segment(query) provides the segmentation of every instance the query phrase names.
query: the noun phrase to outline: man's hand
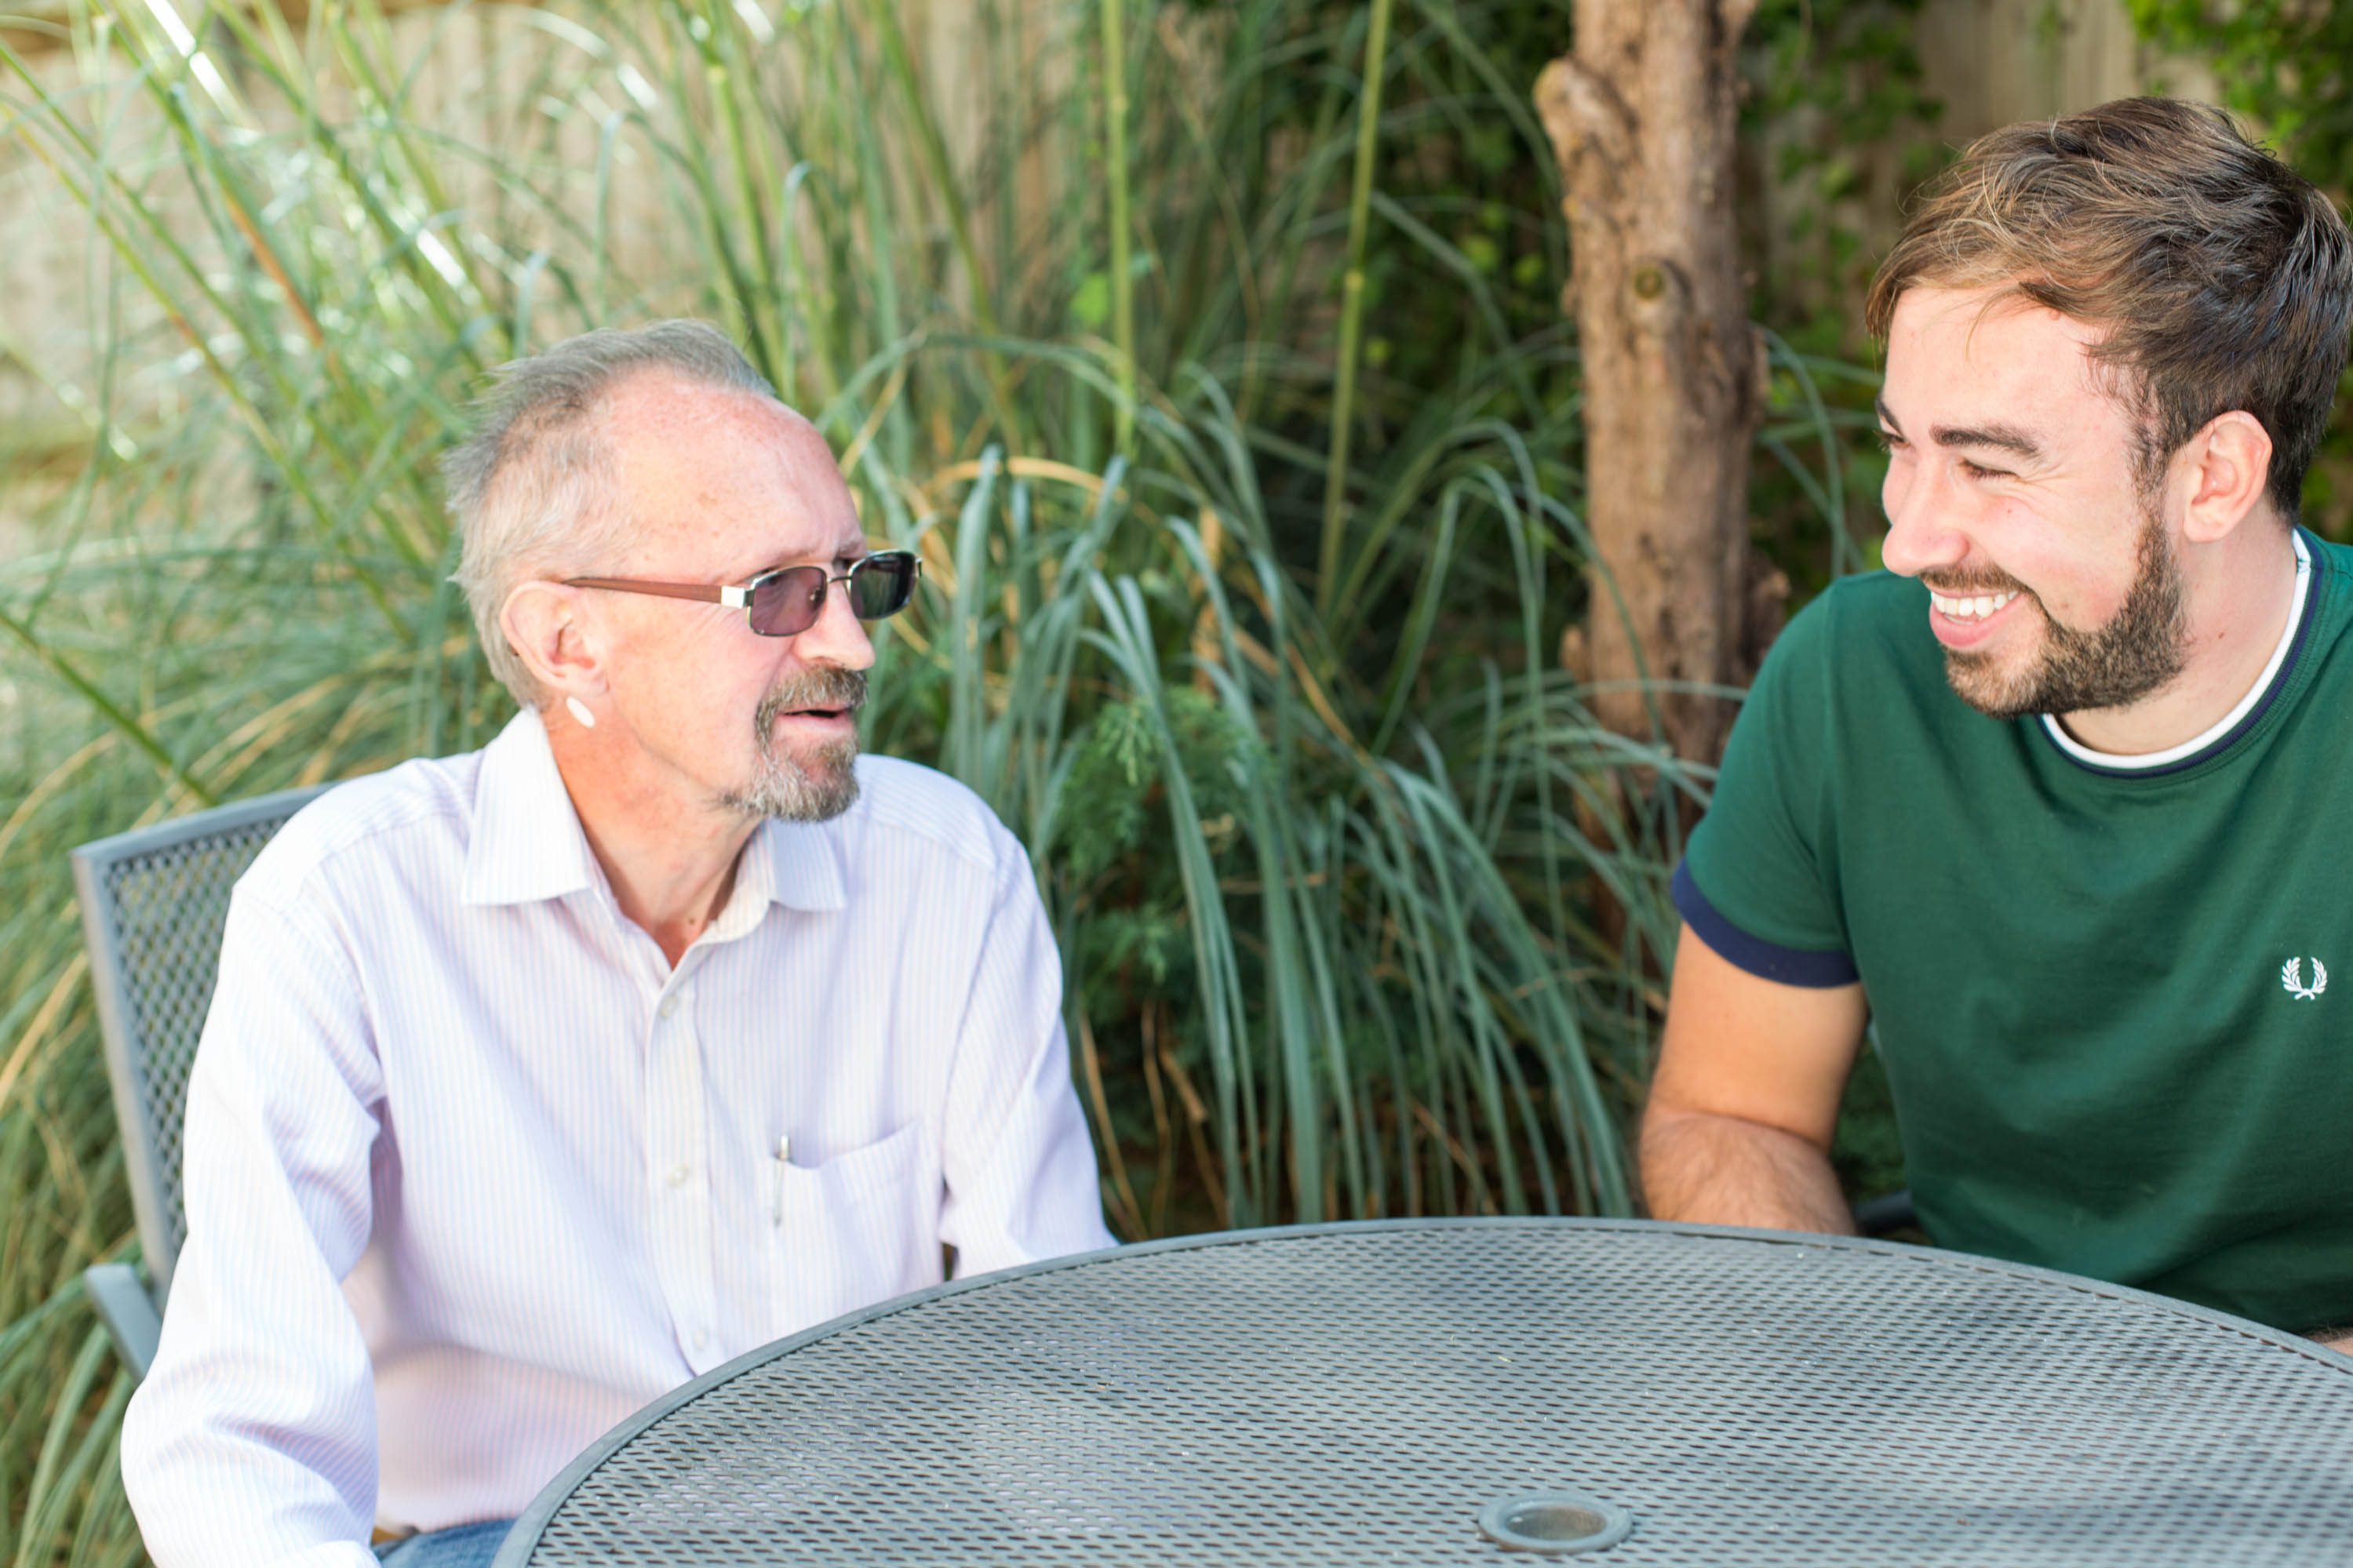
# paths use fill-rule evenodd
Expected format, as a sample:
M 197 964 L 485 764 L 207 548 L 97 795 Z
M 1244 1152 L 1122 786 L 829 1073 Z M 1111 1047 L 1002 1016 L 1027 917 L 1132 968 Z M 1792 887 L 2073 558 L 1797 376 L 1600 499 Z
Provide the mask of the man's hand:
M 1721 958 L 1685 924 L 1682 931 L 1662 1054 L 1641 1129 L 1639 1158 L 1649 1211 L 1658 1218 L 1784 1229 L 1852 1234 L 1853 1223 L 1827 1155 L 1843 1086 L 1862 1037 L 1866 1013 L 1862 986 L 1809 989 L 1760 979 Z

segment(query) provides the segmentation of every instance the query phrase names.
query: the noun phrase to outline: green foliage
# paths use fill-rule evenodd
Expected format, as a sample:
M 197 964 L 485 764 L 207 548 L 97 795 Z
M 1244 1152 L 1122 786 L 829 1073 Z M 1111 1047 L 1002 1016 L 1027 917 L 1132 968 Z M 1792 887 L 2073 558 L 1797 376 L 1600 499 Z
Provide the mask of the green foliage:
M 459 135 L 413 107 L 421 66 L 375 5 L 180 7 L 187 45 L 146 4 L 84 2 L 68 14 L 85 74 L 64 90 L 0 56 L 0 114 L 39 173 L 21 211 L 87 229 L 100 277 L 85 469 L 0 574 L 0 1559 L 27 1564 L 135 1558 L 111 1455 L 126 1393 L 75 1281 L 88 1262 L 136 1251 L 64 863 L 72 844 L 195 805 L 481 744 L 507 715 L 448 580 L 454 547 L 429 476 L 488 366 L 582 328 L 684 312 L 722 319 L 836 445 L 871 532 L 924 553 L 923 597 L 881 640 L 868 743 L 938 765 L 977 789 L 1031 848 L 1065 954 L 1074 1061 L 1121 1233 L 1375 1214 L 1623 1212 L 1630 1203 L 1620 1120 L 1647 1068 L 1679 808 L 1704 782 L 1658 748 L 1601 731 L 1552 655 L 1584 586 L 1573 363 L 1553 305 L 1565 252 L 1546 147 L 1526 100 L 1525 9 L 1401 0 L 1383 49 L 1351 5 L 1091 4 L 1072 29 L 980 0 L 971 122 L 949 121 L 890 0 L 773 9 L 697 0 L 501 12 L 475 133 Z M 1366 297 L 1353 445 L 1335 432 L 1346 364 L 1327 280 L 1349 221 L 1360 216 Z M 648 193 L 667 221 L 655 247 L 623 229 Z M 1385 82 L 1369 138 L 1358 135 L 1366 70 Z M 1438 194 L 1458 169 L 1476 201 Z
M 1099 710 L 1072 748 L 1067 788 L 1073 798 L 1088 803 L 1085 815 L 1073 820 L 1059 842 L 1065 870 L 1082 884 L 1103 874 L 1115 861 L 1145 847 L 1150 811 L 1162 803 L 1163 730 L 1204 820 L 1225 820 L 1237 807 L 1259 747 L 1254 734 L 1202 691 L 1182 688 L 1170 690 L 1161 710 L 1133 700 L 1107 704 Z
M 1377 380 L 1367 381 L 1376 438 L 1410 417 L 1422 389 L 1460 384 L 1477 363 L 1476 345 L 1529 341 L 1559 327 L 1568 241 L 1556 163 L 1528 101 L 1527 85 L 1542 63 L 1572 46 L 1569 0 L 1445 5 L 1422 0 L 1405 5 L 1394 52 L 1412 66 L 1386 100 L 1373 181 L 1375 208 L 1397 241 L 1378 247 L 1366 269 L 1366 332 L 1388 346 Z M 1493 387 L 1491 412 L 1518 423 L 1534 422 L 1569 385 L 1565 376 L 1508 378 Z M 1348 4 L 1322 7 L 1335 16 L 1362 9 Z
M 1873 356 L 1858 310 L 1878 261 L 1866 236 L 1884 226 L 1890 205 L 1935 173 L 1945 153 L 1932 133 L 1943 106 L 1926 94 L 1912 33 L 1924 0 L 1762 0 L 1742 51 L 1744 156 L 1752 166 L 1744 210 L 1745 247 L 1757 280 L 1752 309 L 1773 333 L 1769 398 L 1752 498 L 1753 543 L 1790 579 L 1794 603 L 1801 603 L 1835 576 L 1868 564 L 1852 534 L 1873 534 L 1884 465 L 1872 407 L 1879 378 L 1853 368 Z M 1902 148 L 1895 189 L 1866 188 L 1864 155 L 1892 143 Z
M 1134 699 L 1103 704 L 1071 748 L 1064 793 L 1078 806 L 1064 816 L 1054 847 L 1054 868 L 1085 918 L 1072 929 L 1079 944 L 1064 956 L 1082 995 L 1097 1000 L 1107 1027 L 1145 997 L 1170 1003 L 1187 994 L 1195 979 L 1184 882 L 1176 863 L 1157 852 L 1167 809 L 1166 773 L 1181 773 L 1212 852 L 1229 850 L 1250 780 L 1263 776 L 1263 749 L 1255 732 L 1202 690 L 1181 687 L 1170 689 L 1160 706 Z
M 1842 1097 L 1831 1159 L 1844 1191 L 1857 1203 L 1897 1191 L 1906 1184 L 1904 1156 L 1895 1120 L 1893 1094 L 1876 1047 L 1861 1051 Z
M 1751 250 L 1759 259 L 1760 310 L 1802 352 L 1829 353 L 1861 347 L 1855 307 L 1877 262 L 1864 243 L 1867 208 L 1889 195 L 1864 187 L 1863 155 L 1892 142 L 1905 147 L 1898 175 L 1906 191 L 1934 173 L 1939 153 L 1930 134 L 1943 106 L 1925 92 L 1923 71 L 1912 42 L 1915 19 L 1926 0 L 1764 0 L 1751 22 L 1741 60 L 1747 93 L 1742 107 L 1743 142 L 1759 162 L 1760 202 L 1751 205 Z
M 2282 154 L 2307 178 L 2343 200 L 2353 192 L 2353 8 L 2306 0 L 2126 0 L 2139 34 L 2172 53 L 2198 56 L 2211 67 L 2226 106 L 2248 117 L 2272 137 Z
M 2196 55 L 2211 62 L 2225 104 L 2267 134 L 2283 158 L 2343 205 L 2353 197 L 2353 6 L 2315 0 L 2127 0 L 2140 35 L 2173 53 Z M 2335 540 L 2353 539 L 2353 370 L 2340 384 L 2332 426 L 2306 479 L 2305 522 Z
M 1629 1201 L 1621 1119 L 1647 1071 L 1657 984 L 1676 923 L 1662 885 L 1703 772 L 1597 727 L 1554 653 L 1587 598 L 1576 359 L 1558 307 L 1568 252 L 1553 158 L 1527 100 L 1535 65 L 1568 46 L 1567 6 L 1395 0 L 1380 40 L 1356 4 L 1089 2 L 1067 14 L 976 0 L 968 117 L 951 118 L 892 0 L 762 7 L 695 0 L 464 12 L 497 40 L 465 135 L 416 108 L 424 65 L 375 4 L 279 8 L 77 0 L 66 16 L 83 76 L 62 90 L 0 56 L 0 122 L 37 171 L 13 222 L 79 225 L 95 257 L 94 362 L 74 405 L 89 459 L 0 575 L 0 1561 L 134 1561 L 112 1440 L 127 1393 L 76 1284 L 88 1262 L 136 1252 L 63 857 L 71 845 L 166 813 L 481 744 L 507 715 L 448 580 L 455 548 L 429 476 L 488 367 L 581 328 L 687 312 L 720 319 L 835 444 L 871 532 L 924 552 L 922 599 L 881 641 L 868 743 L 936 764 L 979 790 L 1031 849 L 1064 953 L 1074 1061 L 1122 1235 L 1342 1215 L 1623 1211 Z M 1815 342 L 1779 343 L 1764 441 L 1778 521 L 1842 558 L 1856 375 Z M 1770 10 L 1765 47 L 1810 27 L 1861 39 L 1864 5 Z M 652 195 L 661 243 L 628 232 Z

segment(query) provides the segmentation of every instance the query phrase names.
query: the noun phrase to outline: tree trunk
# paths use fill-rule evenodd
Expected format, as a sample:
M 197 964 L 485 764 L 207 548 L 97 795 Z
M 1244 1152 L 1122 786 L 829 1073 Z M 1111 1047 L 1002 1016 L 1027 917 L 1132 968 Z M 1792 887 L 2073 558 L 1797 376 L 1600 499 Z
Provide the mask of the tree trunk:
M 1576 0 L 1574 52 L 1546 68 L 1535 94 L 1563 173 L 1574 258 L 1567 301 L 1577 320 L 1584 371 L 1588 522 L 1605 572 L 1594 574 L 1587 642 L 1598 717 L 1621 734 L 1653 736 L 1652 702 L 1676 754 L 1707 763 L 1718 759 L 1731 710 L 1722 700 L 1642 688 L 1660 681 L 1739 684 L 1778 606 L 1771 588 L 1751 592 L 1746 506 L 1749 447 L 1760 405 L 1761 362 L 1739 272 L 1734 211 L 1737 41 L 1757 0 Z

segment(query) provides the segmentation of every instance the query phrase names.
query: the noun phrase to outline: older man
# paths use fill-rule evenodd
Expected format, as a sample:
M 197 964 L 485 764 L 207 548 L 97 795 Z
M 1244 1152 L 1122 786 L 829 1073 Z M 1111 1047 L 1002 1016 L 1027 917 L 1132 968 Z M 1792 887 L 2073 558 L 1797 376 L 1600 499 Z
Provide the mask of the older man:
M 1641 1158 L 1651 1207 L 1667 1217 L 1819 1231 L 1850 1224 L 1827 1154 L 1844 1078 L 1874 1015 L 1923 1222 L 1944 1244 L 2146 1287 L 2353 1346 L 2353 1216 L 2341 1181 L 2353 1097 L 2343 1013 L 2353 1002 L 2353 905 L 2337 854 L 2353 830 L 2345 730 L 2353 701 L 2353 553 L 2296 527 L 2302 479 L 2328 421 L 2353 325 L 2353 241 L 2329 201 L 2206 106 L 2142 98 L 1983 138 L 1914 217 L 1871 292 L 1868 321 L 1885 339 L 1886 572 L 1841 582 L 1794 620 L 1762 671 L 1675 889 L 1685 921 Z
M 969 791 L 920 766 L 855 754 L 872 620 L 907 603 L 915 560 L 870 549 L 826 443 L 708 326 L 594 332 L 504 369 L 478 432 L 447 464 L 466 588 L 491 664 L 522 710 L 482 752 L 406 766 L 335 790 L 290 822 L 236 889 L 215 1004 L 195 1068 L 185 1144 L 188 1227 L 156 1363 L 124 1419 L 124 1480 L 158 1563 L 372 1564 L 371 1528 L 400 1564 L 487 1562 L 509 1520 L 577 1450 L 661 1392 L 765 1342 L 941 1278 L 944 1246 L 967 1273 L 1105 1245 L 1091 1146 L 1069 1082 L 1058 957 L 1023 850 Z

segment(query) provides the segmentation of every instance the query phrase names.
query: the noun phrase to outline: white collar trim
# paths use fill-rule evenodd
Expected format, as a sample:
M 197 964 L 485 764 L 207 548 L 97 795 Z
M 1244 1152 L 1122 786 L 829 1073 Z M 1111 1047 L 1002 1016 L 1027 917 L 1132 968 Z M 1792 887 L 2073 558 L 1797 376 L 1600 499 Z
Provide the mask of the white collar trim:
M 2311 559 L 2299 529 L 2291 532 L 2296 561 L 2293 603 L 2278 641 L 2258 679 L 2225 716 L 2198 736 L 2159 752 L 2126 756 L 2091 749 L 2069 735 L 2055 715 L 2044 714 L 2040 717 L 2052 741 L 2073 759 L 2105 770 L 2137 772 L 2170 765 L 2191 756 L 2221 741 L 2246 718 L 2274 685 L 2284 665 L 2304 616 L 2311 575 Z

